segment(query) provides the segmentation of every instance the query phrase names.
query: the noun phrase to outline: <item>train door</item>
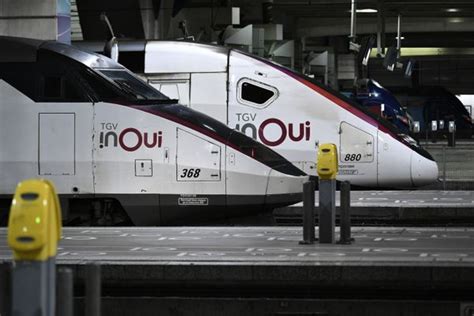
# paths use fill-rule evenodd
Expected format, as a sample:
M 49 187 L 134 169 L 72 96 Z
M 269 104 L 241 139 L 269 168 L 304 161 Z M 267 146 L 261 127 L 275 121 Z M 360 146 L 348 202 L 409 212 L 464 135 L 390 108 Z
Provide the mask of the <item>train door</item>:
M 369 133 L 346 122 L 342 122 L 340 126 L 339 162 L 339 180 L 351 180 L 352 177 L 356 177 L 360 181 L 365 182 L 363 181 L 371 182 L 376 181 L 376 173 L 374 169 L 376 167 L 374 137 Z
M 225 179 L 225 170 L 222 166 L 222 161 L 224 158 L 225 150 L 222 146 L 184 129 L 177 128 L 177 138 L 176 171 L 175 177 L 177 182 L 182 186 L 189 187 L 184 191 L 193 193 L 189 196 L 181 196 L 178 201 L 178 205 L 184 206 L 191 205 L 200 205 L 204 206 L 209 205 L 225 205 L 225 196 L 226 192 Z
M 40 176 L 67 176 L 75 175 L 76 171 L 76 117 L 75 113 L 67 112 L 61 113 L 38 113 L 38 172 Z

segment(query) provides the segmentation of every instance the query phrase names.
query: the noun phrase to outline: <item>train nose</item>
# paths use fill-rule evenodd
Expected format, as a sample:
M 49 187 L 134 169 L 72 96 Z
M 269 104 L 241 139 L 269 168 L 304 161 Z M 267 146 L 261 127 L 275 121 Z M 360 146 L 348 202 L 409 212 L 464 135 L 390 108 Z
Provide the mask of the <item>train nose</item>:
M 438 179 L 438 167 L 436 161 L 433 159 L 429 159 L 419 154 L 420 153 L 413 152 L 411 162 L 411 179 L 414 186 L 421 186 L 430 184 L 434 182 Z

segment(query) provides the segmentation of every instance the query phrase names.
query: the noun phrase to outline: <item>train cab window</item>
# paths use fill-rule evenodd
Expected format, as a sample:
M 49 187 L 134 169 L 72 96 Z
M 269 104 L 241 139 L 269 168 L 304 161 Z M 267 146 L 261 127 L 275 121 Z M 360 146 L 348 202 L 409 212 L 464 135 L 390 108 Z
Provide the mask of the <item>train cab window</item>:
M 139 79 L 134 75 L 124 70 L 116 70 L 104 69 L 98 71 L 110 80 L 113 81 L 124 94 L 130 96 L 136 101 L 145 100 L 169 100 L 169 98 L 157 90 L 153 88 L 146 83 Z
M 61 77 L 57 76 L 53 76 L 49 77 L 45 77 L 44 79 L 43 92 L 43 96 L 47 98 L 60 98 L 61 96 L 62 85 L 61 84 Z
M 255 107 L 262 108 L 267 106 L 275 100 L 278 96 L 278 90 L 275 88 L 265 84 L 245 78 L 238 82 L 238 101 L 243 104 L 248 105 Z

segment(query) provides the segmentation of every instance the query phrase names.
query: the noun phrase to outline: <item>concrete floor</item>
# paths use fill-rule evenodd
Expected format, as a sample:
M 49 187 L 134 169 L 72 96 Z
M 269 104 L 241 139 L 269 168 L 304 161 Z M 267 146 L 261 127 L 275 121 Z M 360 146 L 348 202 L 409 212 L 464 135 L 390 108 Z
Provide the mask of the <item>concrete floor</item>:
M 457 266 L 474 267 L 474 228 L 391 228 L 357 227 L 351 228 L 355 242 L 351 245 L 324 244 L 302 245 L 298 243 L 302 238 L 302 229 L 297 227 L 168 227 L 142 228 L 69 228 L 64 228 L 64 233 L 60 243 L 57 258 L 59 264 L 80 264 L 84 262 L 112 262 L 122 264 L 145 262 L 152 264 L 165 263 L 183 264 L 200 263 L 225 264 L 255 264 L 314 265 L 328 263 L 335 265 L 387 265 Z M 11 253 L 6 243 L 7 229 L 0 229 L 0 260 L 10 260 Z
M 66 228 L 58 250 L 57 262 L 59 266 L 70 267 L 73 271 L 75 286 L 75 314 L 84 314 L 84 284 L 89 265 L 93 263 L 99 264 L 101 271 L 103 315 L 268 315 L 354 315 L 358 316 L 385 315 L 440 315 L 468 315 L 474 308 L 474 228 L 387 228 L 353 227 L 354 244 L 348 245 L 326 244 L 301 245 L 297 243 L 302 239 L 301 227 L 165 227 L 143 228 Z M 6 244 L 6 229 L 0 229 L 0 268 L 11 263 L 11 253 Z

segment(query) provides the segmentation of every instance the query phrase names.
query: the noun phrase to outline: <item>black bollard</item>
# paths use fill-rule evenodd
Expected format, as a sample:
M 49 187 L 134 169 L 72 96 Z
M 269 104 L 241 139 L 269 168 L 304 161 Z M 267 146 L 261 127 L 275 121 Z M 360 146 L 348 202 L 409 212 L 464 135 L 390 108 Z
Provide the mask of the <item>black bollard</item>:
M 351 229 L 350 206 L 350 182 L 346 181 L 341 183 L 340 190 L 340 237 L 339 244 L 351 244 L 352 239 L 351 236 Z
M 315 186 L 313 181 L 308 181 L 303 184 L 303 240 L 298 243 L 303 244 L 313 244 L 315 240 L 314 210 L 315 200 Z
M 319 239 L 319 243 L 335 243 L 335 203 L 336 181 L 335 179 L 321 179 L 320 177 L 319 184 Z
M 455 139 L 456 126 L 455 121 L 449 121 L 448 128 L 449 133 L 448 136 L 448 146 L 451 147 L 455 147 L 456 145 L 456 137 Z
M 73 292 L 73 274 L 71 268 L 59 268 L 57 275 L 57 289 L 56 312 L 56 316 L 73 316 L 73 298 L 74 300 Z
M 0 315 L 4 315 L 6 316 L 10 315 L 11 307 L 11 264 L 3 262 L 5 263 L 0 264 Z
M 85 298 L 85 316 L 100 316 L 101 314 L 101 269 L 100 265 L 93 263 L 86 265 L 86 274 L 85 291 L 86 289 Z

